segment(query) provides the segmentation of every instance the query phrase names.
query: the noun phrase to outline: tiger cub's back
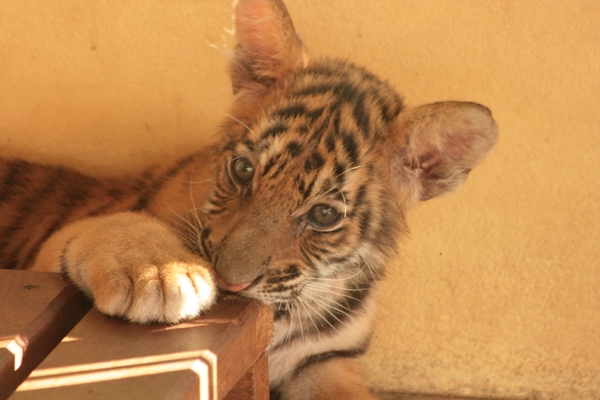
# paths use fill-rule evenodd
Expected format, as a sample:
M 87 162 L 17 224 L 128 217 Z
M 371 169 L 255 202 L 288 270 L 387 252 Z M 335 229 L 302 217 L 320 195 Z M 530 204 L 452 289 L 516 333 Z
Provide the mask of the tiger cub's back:
M 52 233 L 67 223 L 87 215 L 95 215 L 127 208 L 136 200 L 131 191 L 113 181 L 101 181 L 64 168 L 35 164 L 20 160 L 0 159 L 0 264 L 3 268 L 16 269 L 24 269 L 30 266 L 44 241 L 50 237 Z

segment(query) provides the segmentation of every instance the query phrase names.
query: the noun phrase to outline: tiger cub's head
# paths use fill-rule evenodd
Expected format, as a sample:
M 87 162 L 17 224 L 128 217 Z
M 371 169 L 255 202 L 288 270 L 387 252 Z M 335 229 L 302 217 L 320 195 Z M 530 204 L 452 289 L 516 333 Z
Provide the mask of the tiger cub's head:
M 214 265 L 219 282 L 225 289 L 259 299 L 273 306 L 280 306 L 308 293 L 325 289 L 329 292 L 364 291 L 380 277 L 387 257 L 394 252 L 399 234 L 404 230 L 404 211 L 415 203 L 455 189 L 490 150 L 496 141 L 496 127 L 489 111 L 479 104 L 453 102 L 437 103 L 406 110 L 401 99 L 390 86 L 366 70 L 344 61 L 308 56 L 282 3 L 278 0 L 239 0 L 236 9 L 236 30 L 238 42 L 230 69 L 235 97 L 230 117 L 223 126 L 216 165 L 214 185 L 204 210 L 201 248 Z

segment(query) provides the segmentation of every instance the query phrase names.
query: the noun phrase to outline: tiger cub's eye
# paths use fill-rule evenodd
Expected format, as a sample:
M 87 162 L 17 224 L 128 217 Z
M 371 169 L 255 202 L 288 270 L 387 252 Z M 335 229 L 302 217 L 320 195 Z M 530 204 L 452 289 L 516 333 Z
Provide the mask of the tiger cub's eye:
M 233 180 L 239 184 L 244 185 L 250 183 L 254 175 L 255 170 L 253 165 L 249 159 L 245 157 L 241 156 L 235 158 L 231 161 L 230 170 L 230 174 Z
M 341 213 L 335 208 L 325 204 L 317 204 L 310 209 L 308 213 L 308 218 L 311 223 L 315 226 L 319 228 L 325 228 L 329 227 L 333 225 L 339 221 L 341 217 Z

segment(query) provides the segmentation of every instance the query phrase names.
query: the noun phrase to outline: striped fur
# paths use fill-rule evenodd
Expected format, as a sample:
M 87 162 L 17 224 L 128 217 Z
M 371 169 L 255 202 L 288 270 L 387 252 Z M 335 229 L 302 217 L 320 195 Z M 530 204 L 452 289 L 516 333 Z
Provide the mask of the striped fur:
M 390 86 L 365 69 L 341 60 L 308 57 L 280 0 L 239 0 L 236 9 L 237 47 L 230 71 L 236 96 L 229 117 L 221 127 L 221 140 L 215 145 L 180 160 L 147 169 L 141 176 L 114 180 L 100 180 L 65 169 L 0 159 L 0 264 L 8 268 L 29 268 L 64 272 L 94 299 L 99 310 L 140 323 L 159 321 L 174 323 L 195 316 L 213 304 L 217 287 L 262 301 L 274 309 L 274 336 L 268 350 L 272 397 L 286 399 L 371 398 L 355 359 L 367 349 L 376 306 L 378 282 L 384 275 L 386 261 L 395 253 L 397 239 L 406 231 L 404 213 L 414 203 L 457 188 L 496 142 L 496 127 L 487 108 L 473 103 L 445 102 L 405 110 L 402 100 Z

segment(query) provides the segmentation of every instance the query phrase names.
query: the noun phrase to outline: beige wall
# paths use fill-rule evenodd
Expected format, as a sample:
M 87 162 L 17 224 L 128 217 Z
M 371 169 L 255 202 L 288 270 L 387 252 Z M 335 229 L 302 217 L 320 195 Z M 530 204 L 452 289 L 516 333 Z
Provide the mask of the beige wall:
M 365 64 L 393 83 L 411 104 L 448 99 L 478 101 L 492 108 L 502 135 L 497 149 L 471 176 L 463 192 L 420 205 L 410 215 L 411 234 L 403 243 L 400 258 L 391 266 L 388 281 L 382 285 L 383 302 L 372 348 L 365 361 L 371 383 L 380 389 L 547 399 L 600 399 L 600 202 L 600 3 L 595 0 L 460 1 L 396 0 L 288 0 L 288 6 L 308 47 L 315 52 L 340 55 Z M 224 66 L 231 22 L 230 0 L 35 1 L 3 0 L 0 9 L 0 155 L 19 155 L 29 159 L 71 165 L 88 172 L 112 175 L 137 170 L 167 155 L 178 154 L 208 142 L 231 97 Z

